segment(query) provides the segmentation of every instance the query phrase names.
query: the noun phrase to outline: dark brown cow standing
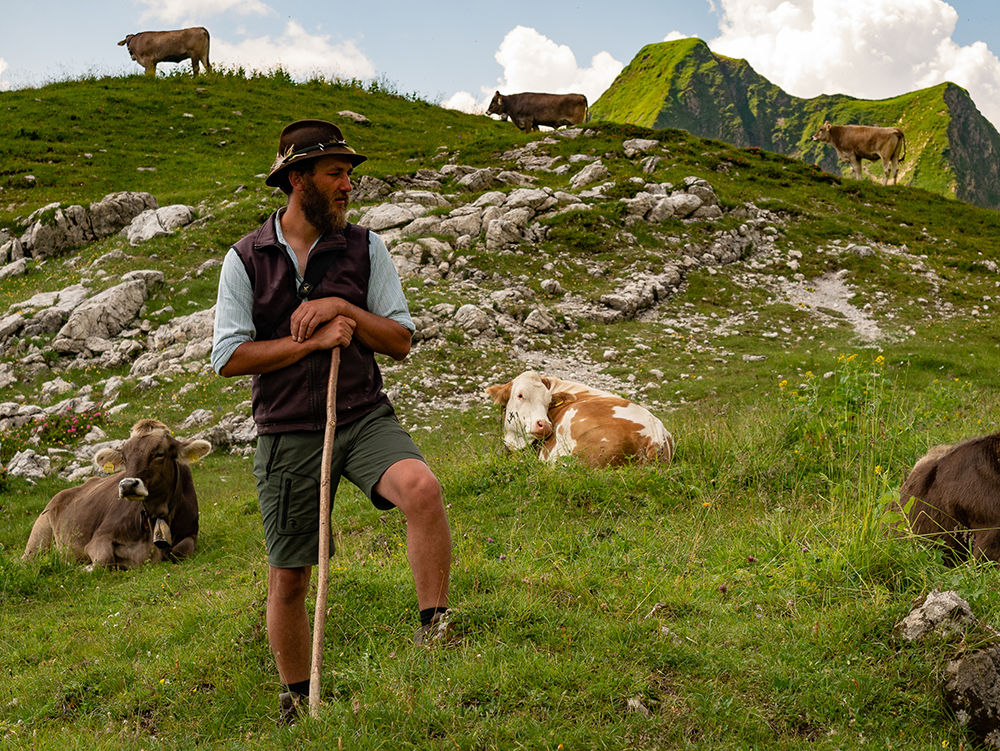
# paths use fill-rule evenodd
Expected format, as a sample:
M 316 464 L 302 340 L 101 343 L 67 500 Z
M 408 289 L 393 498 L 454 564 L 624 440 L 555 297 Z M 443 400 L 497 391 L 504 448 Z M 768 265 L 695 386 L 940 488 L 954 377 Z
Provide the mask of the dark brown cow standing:
M 916 534 L 946 546 L 946 563 L 957 564 L 971 556 L 1000 562 L 1000 432 L 971 439 L 958 444 L 934 447 L 916 463 L 900 491 L 898 510 L 905 513 L 911 530 Z
M 208 30 L 203 27 L 194 27 L 180 30 L 152 32 L 143 32 L 127 35 L 118 45 L 127 47 L 133 60 L 142 65 L 148 75 L 155 75 L 157 64 L 161 62 L 177 63 L 190 59 L 194 76 L 199 74 L 199 63 L 203 64 L 207 71 L 211 71 L 209 56 L 210 37 Z
M 898 164 L 905 156 L 905 135 L 901 129 L 856 125 L 835 126 L 826 121 L 819 131 L 812 136 L 812 140 L 828 143 L 833 145 L 839 157 L 850 164 L 856 179 L 862 180 L 862 160 L 881 160 L 884 176 L 883 185 L 887 185 L 891 175 L 894 186 L 897 180 Z
M 497 91 L 487 110 L 488 115 L 498 114 L 503 119 L 509 117 L 518 128 L 527 133 L 538 129 L 539 125 L 555 128 L 562 126 L 578 125 L 587 119 L 588 105 L 586 97 L 581 94 L 570 94 L 522 93 L 503 96 Z
M 208 441 L 176 439 L 162 422 L 148 419 L 136 423 L 129 438 L 119 449 L 107 448 L 98 451 L 93 460 L 96 466 L 118 473 L 108 477 L 88 479 L 83 485 L 61 491 L 52 498 L 34 524 L 23 557 L 29 558 L 53 545 L 70 553 L 76 561 L 117 568 L 129 568 L 148 562 L 183 559 L 194 553 L 199 527 L 197 498 L 189 465 L 212 451 Z

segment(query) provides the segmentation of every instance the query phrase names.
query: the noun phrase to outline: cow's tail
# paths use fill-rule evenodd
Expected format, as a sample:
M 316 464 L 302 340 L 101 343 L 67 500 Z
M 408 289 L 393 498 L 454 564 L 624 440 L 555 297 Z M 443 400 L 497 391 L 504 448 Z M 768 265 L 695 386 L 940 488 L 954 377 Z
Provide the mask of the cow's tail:
M 901 152 L 898 158 L 898 162 L 903 162 L 905 158 L 906 152 L 906 140 L 905 133 L 900 129 L 896 129 L 900 137 L 900 143 L 897 148 L 901 149 Z

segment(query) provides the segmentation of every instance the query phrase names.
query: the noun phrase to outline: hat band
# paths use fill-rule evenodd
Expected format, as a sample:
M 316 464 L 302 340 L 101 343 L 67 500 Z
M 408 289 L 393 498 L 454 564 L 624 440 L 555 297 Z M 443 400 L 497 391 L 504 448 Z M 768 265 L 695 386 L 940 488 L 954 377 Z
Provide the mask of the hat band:
M 324 150 L 327 148 L 338 146 L 348 148 L 346 141 L 340 140 L 325 143 L 321 143 L 293 151 L 292 153 L 285 156 L 286 160 L 307 154 L 317 150 Z
M 296 150 L 289 147 L 284 154 L 279 152 L 272 166 L 272 172 L 282 168 L 298 158 L 316 151 L 324 151 L 328 148 L 338 147 L 342 147 L 352 154 L 356 153 L 342 140 L 316 144 Z

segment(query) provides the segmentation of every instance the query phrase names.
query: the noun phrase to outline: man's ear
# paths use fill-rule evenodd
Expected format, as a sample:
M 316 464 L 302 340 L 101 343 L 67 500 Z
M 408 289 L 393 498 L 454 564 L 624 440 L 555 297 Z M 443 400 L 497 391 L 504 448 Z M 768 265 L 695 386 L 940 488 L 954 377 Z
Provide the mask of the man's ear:
M 302 189 L 304 182 L 304 174 L 312 174 L 311 170 L 305 170 L 289 169 L 287 173 L 287 179 L 293 191 Z

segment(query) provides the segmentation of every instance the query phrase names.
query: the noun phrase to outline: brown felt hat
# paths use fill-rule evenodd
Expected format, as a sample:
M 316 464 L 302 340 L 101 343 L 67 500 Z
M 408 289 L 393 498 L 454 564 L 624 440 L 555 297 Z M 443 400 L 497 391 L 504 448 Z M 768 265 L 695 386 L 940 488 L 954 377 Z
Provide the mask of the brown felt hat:
M 365 161 L 367 157 L 356 152 L 347 144 L 340 129 L 332 123 L 320 120 L 300 120 L 292 123 L 285 127 L 280 136 L 278 152 L 264 184 L 273 187 L 280 187 L 284 180 L 284 172 L 290 166 L 321 157 L 334 155 L 346 157 L 355 166 Z

